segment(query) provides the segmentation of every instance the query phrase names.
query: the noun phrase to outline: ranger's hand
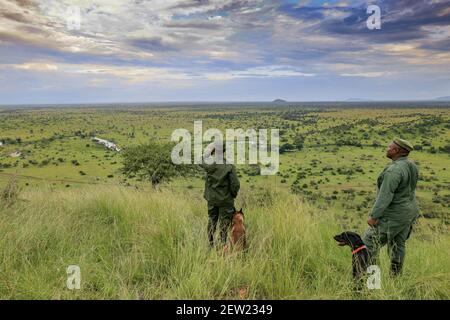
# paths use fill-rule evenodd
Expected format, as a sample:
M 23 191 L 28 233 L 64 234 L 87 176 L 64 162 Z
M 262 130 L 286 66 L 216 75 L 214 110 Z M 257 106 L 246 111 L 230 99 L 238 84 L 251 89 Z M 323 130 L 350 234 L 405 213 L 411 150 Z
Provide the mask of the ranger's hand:
M 370 217 L 369 218 L 367 222 L 369 225 L 370 226 L 374 226 L 378 223 L 378 219 L 377 219 Z

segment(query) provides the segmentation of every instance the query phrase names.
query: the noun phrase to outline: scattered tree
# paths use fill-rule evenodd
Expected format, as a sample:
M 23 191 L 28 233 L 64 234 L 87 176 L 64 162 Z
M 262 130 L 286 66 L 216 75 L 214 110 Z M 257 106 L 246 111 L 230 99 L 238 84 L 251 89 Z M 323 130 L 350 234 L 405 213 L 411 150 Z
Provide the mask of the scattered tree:
M 194 172 L 197 166 L 191 165 L 174 165 L 171 158 L 171 152 L 173 147 L 173 143 L 163 143 L 151 142 L 149 143 L 130 147 L 125 149 L 123 153 L 123 166 L 122 171 L 126 176 L 134 175 L 143 180 L 149 180 L 154 187 L 161 183 L 168 181 L 177 176 L 186 176 Z

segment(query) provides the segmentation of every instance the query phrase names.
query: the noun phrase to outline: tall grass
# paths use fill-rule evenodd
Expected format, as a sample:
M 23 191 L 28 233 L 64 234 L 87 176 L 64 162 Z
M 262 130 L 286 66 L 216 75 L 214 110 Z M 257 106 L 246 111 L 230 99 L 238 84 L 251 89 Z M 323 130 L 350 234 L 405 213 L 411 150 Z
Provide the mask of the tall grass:
M 13 174 L 6 184 L 1 190 L 0 188 L 0 204 L 3 206 L 8 207 L 12 205 L 18 200 L 20 192 L 21 191 L 17 181 L 17 177 Z
M 414 237 L 407 243 L 408 249 L 404 274 L 395 280 L 388 276 L 389 264 L 385 253 L 381 255 L 382 290 L 353 291 L 351 275 L 351 256 L 350 249 L 337 247 L 331 236 L 342 231 L 333 213 L 319 211 L 292 195 L 268 189 L 264 194 L 243 190 L 238 205 L 243 202 L 249 241 L 249 251 L 244 255 L 223 256 L 219 250 L 210 250 L 207 245 L 206 234 L 207 217 L 205 204 L 199 191 L 188 190 L 184 192 L 167 190 L 138 191 L 124 188 L 95 188 L 56 191 L 46 188 L 22 192 L 21 200 L 12 206 L 0 208 L 0 299 L 236 299 L 242 298 L 253 299 L 448 299 L 450 278 L 448 238 L 419 227 L 418 233 L 428 237 Z M 69 290 L 66 286 L 66 267 L 77 264 L 81 269 L 81 290 Z

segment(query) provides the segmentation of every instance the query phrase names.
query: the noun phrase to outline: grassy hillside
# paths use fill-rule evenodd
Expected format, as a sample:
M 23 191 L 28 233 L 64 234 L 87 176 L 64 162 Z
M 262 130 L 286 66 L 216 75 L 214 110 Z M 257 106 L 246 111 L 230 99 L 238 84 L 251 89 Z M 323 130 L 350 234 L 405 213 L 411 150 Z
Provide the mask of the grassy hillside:
M 10 207 L 0 206 L 0 299 L 91 299 L 95 298 L 144 299 L 313 299 L 450 299 L 450 284 L 448 238 L 444 233 L 437 233 L 421 222 L 407 245 L 407 258 L 403 276 L 392 281 L 388 274 L 389 267 L 385 250 L 381 256 L 382 289 L 355 293 L 352 289 L 350 248 L 339 248 L 331 237 L 343 230 L 343 224 L 333 212 L 320 210 L 302 202 L 299 197 L 277 189 L 242 190 L 237 205 L 244 204 L 250 248 L 246 255 L 222 257 L 220 252 L 208 250 L 206 238 L 206 207 L 199 190 L 154 190 L 140 191 L 129 188 L 100 186 L 61 190 L 46 186 L 38 188 L 26 188 L 20 195 L 20 199 Z M 66 268 L 70 265 L 79 265 L 81 269 L 81 290 L 67 290 L 66 285 Z M 363 233 L 365 227 L 365 220 L 361 219 L 357 232 Z

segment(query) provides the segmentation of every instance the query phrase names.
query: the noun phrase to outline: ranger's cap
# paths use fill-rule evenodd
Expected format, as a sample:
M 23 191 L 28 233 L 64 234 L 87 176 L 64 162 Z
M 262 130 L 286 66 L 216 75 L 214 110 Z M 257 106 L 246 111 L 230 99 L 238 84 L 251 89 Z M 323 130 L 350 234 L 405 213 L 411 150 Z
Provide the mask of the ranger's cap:
M 408 141 L 403 139 L 397 138 L 396 137 L 393 141 L 395 144 L 404 149 L 410 152 L 411 151 L 414 149 L 413 145 Z

